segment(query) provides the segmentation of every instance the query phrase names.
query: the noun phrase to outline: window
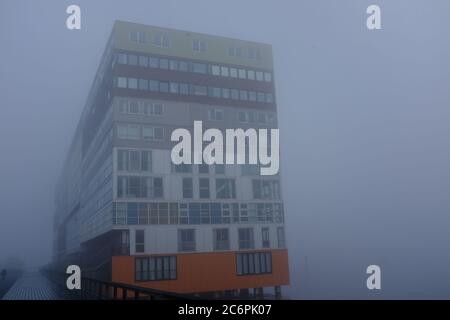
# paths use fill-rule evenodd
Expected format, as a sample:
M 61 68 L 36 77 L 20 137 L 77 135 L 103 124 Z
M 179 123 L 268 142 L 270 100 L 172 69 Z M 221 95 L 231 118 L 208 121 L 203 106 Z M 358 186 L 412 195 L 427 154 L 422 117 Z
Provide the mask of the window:
M 199 195 L 201 199 L 206 199 L 210 198 L 210 183 L 209 178 L 200 178 L 199 181 Z
M 265 113 L 260 112 L 259 114 L 258 112 L 258 122 L 261 123 L 267 123 L 267 114 Z
M 130 150 L 129 153 L 129 171 L 139 171 L 140 169 L 140 152 L 136 150 Z
M 148 90 L 148 80 L 143 79 L 139 79 L 139 89 L 142 90 Z
M 117 77 L 116 80 L 116 87 L 121 88 L 127 88 L 127 78 L 123 77 Z
M 208 120 L 213 121 L 222 121 L 224 116 L 223 111 L 224 110 L 220 109 L 214 108 L 216 109 L 212 109 L 208 110 Z
M 266 96 L 266 102 L 269 103 L 273 103 L 274 101 L 273 94 L 269 93 L 267 93 Z
M 239 90 L 235 89 L 231 89 L 231 99 L 238 100 L 239 98 Z
M 139 125 L 125 124 L 118 124 L 117 127 L 117 134 L 118 138 L 122 139 L 139 140 L 140 138 L 140 129 Z
M 159 82 L 155 80 L 149 80 L 149 90 L 155 92 L 159 91 Z
M 129 154 L 128 150 L 118 150 L 117 158 L 118 168 L 119 171 L 123 171 L 128 170 L 128 160 Z
M 128 64 L 130 65 L 137 66 L 138 64 L 138 57 L 139 56 L 130 54 L 129 56 L 128 54 Z
M 130 31 L 129 36 L 130 41 L 134 42 L 138 42 L 138 32 L 131 32 Z
M 239 47 L 235 47 L 231 46 L 233 47 L 229 47 L 228 52 L 229 56 L 238 57 L 242 56 L 241 55 L 241 48 Z
M 138 87 L 138 80 L 134 78 L 128 78 L 128 88 L 131 89 L 137 89 Z
M 244 69 L 239 69 L 238 71 L 238 75 L 239 79 L 246 79 L 246 70 Z
M 161 177 L 150 177 L 128 176 L 118 176 L 117 181 L 117 198 L 147 198 L 151 199 L 156 198 L 163 198 L 163 182 Z
M 205 86 L 194 85 L 193 88 L 193 94 L 196 95 L 203 96 L 207 96 L 207 87 Z
M 240 111 L 239 113 L 238 111 L 238 120 L 241 122 L 247 122 L 247 113 L 245 112 Z
M 149 60 L 149 64 L 148 64 L 150 68 L 159 68 L 159 58 L 155 57 L 150 57 Z
M 217 98 L 221 98 L 221 88 L 213 87 L 209 87 L 209 95 L 212 97 Z
M 196 249 L 195 233 L 195 229 L 180 229 L 178 233 L 178 248 L 179 252 L 184 252 L 195 251 Z
M 127 54 L 121 53 L 120 52 L 117 56 L 117 63 L 120 64 L 127 64 Z
M 265 102 L 265 94 L 261 92 L 258 92 L 257 94 L 257 98 L 258 102 Z
M 259 49 L 255 48 L 249 48 L 248 51 L 248 58 L 251 59 L 260 59 L 261 57 Z
M 256 80 L 259 81 L 263 81 L 263 72 L 259 71 L 256 71 Z
M 161 92 L 168 93 L 169 91 L 169 83 L 167 82 L 159 82 L 159 91 Z
M 236 198 L 235 182 L 234 179 L 216 179 L 216 198 L 221 199 L 232 199 Z
M 249 91 L 248 95 L 249 101 L 255 101 L 257 100 L 257 96 L 256 92 L 252 91 Z
M 267 227 L 265 227 L 261 229 L 262 231 L 262 247 L 265 248 L 270 248 L 270 237 L 269 228 Z
M 278 248 L 285 248 L 285 237 L 284 228 L 282 227 L 278 227 L 277 230 L 277 234 Z
M 153 197 L 156 198 L 163 198 L 163 179 L 160 177 L 156 178 L 153 178 Z
M 265 72 L 264 75 L 264 80 L 267 82 L 271 82 L 272 80 L 272 74 L 269 72 Z
M 148 57 L 146 56 L 139 56 L 139 66 L 144 67 L 148 67 Z
M 247 74 L 247 78 L 250 80 L 255 80 L 255 71 L 252 70 L 248 70 Z
M 193 198 L 193 179 L 191 178 L 183 178 L 182 181 L 182 188 L 183 198 Z
M 221 72 L 220 70 L 220 66 L 214 65 L 212 65 L 211 68 L 211 74 L 215 76 L 220 76 Z
M 159 103 L 154 103 L 154 104 L 147 102 L 145 102 L 143 107 L 144 113 L 147 116 L 159 116 L 163 115 L 163 104 Z
M 220 228 L 222 229 L 215 229 L 213 230 L 214 242 L 214 250 L 229 250 L 230 246 L 229 234 L 229 230 L 225 228 Z
M 168 48 L 169 46 L 169 40 L 168 36 L 161 34 L 156 34 L 154 37 L 154 42 L 153 40 L 154 45 L 161 47 Z
M 156 115 L 163 115 L 163 113 L 164 105 L 160 103 L 157 103 L 153 104 L 153 114 Z
M 130 101 L 129 104 L 128 113 L 133 114 L 139 114 L 139 103 L 136 101 Z
M 178 61 L 176 60 L 170 60 L 169 63 L 169 69 L 173 71 L 177 71 L 178 69 Z
M 135 235 L 135 249 L 136 253 L 144 253 L 145 251 L 145 231 L 143 230 L 136 230 Z
M 179 61 L 178 70 L 183 72 L 187 72 L 188 70 L 188 62 L 184 61 Z
M 226 88 L 222 88 L 222 98 L 229 99 L 230 97 L 230 89 Z
M 256 199 L 280 199 L 279 181 L 277 180 L 267 180 L 263 179 L 265 180 L 254 180 L 252 181 L 253 189 L 253 197 Z
M 193 50 L 197 52 L 206 52 L 207 49 L 206 42 L 202 40 L 199 40 L 195 39 L 194 41 L 193 39 Z
M 152 171 L 152 152 L 150 151 L 141 151 L 141 171 L 150 172 Z
M 188 95 L 189 93 L 189 88 L 188 84 L 184 83 L 180 83 L 179 86 L 179 93 L 181 94 Z
M 244 101 L 248 100 L 248 92 L 244 90 L 240 90 L 239 98 L 240 100 L 244 100 Z
M 230 71 L 230 77 L 237 78 L 238 76 L 238 72 L 236 68 L 231 68 L 229 69 Z
M 170 93 L 172 93 L 177 94 L 179 91 L 179 84 L 175 82 L 170 82 Z
M 254 252 L 250 253 L 236 253 L 236 271 L 237 275 L 262 274 L 268 273 L 272 273 L 272 257 L 270 252 Z
M 176 256 L 158 256 L 154 257 L 136 258 L 135 261 L 135 277 L 136 281 L 144 281 L 167 280 L 175 280 L 177 277 L 177 263 Z
M 221 76 L 228 77 L 229 75 L 229 68 L 224 66 L 222 66 L 221 69 Z
M 239 249 L 252 249 L 254 248 L 254 244 L 253 229 L 251 228 L 239 228 L 238 231 Z
M 142 135 L 144 140 L 163 140 L 164 138 L 164 129 L 161 127 L 155 127 L 147 126 L 143 126 L 142 131 Z
M 164 58 L 160 58 L 162 59 L 159 59 L 159 66 L 161 69 L 165 69 L 165 70 L 169 69 L 169 60 Z
M 193 63 L 192 65 L 194 74 L 195 73 L 206 74 L 207 72 L 207 65 L 203 63 Z

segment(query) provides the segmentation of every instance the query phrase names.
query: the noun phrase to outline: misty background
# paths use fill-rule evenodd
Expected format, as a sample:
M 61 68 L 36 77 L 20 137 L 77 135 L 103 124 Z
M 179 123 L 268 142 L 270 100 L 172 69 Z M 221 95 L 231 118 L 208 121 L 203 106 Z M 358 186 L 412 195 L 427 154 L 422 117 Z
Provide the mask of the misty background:
M 450 298 L 450 87 L 450 1 L 368 1 L 364 0 L 340 1 L 296 0 L 152 1 L 36 1 L 0 0 L 0 267 L 10 256 L 19 256 L 29 266 L 39 266 L 51 260 L 55 185 L 113 23 L 116 19 L 263 42 L 273 45 L 278 108 L 281 139 L 282 184 L 286 215 L 286 229 L 290 263 L 291 286 L 284 288 L 284 293 L 293 298 Z M 382 273 L 381 291 L 373 292 L 366 289 L 366 267 L 372 264 L 380 265 Z M 382 30 L 369 31 L 366 27 L 366 9 L 371 3 L 381 6 Z M 66 9 L 71 3 L 81 6 L 82 30 L 66 30 Z

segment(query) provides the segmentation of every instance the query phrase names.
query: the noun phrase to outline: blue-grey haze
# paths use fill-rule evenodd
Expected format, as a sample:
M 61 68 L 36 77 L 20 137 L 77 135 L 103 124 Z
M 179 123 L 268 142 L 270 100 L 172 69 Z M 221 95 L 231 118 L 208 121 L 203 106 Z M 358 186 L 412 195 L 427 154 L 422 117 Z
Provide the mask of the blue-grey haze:
M 30 265 L 40 265 L 51 260 L 53 203 L 55 185 L 100 58 L 115 19 L 265 42 L 273 45 L 281 140 L 282 184 L 286 210 L 287 236 L 290 258 L 291 286 L 284 291 L 293 298 L 450 298 L 450 124 L 450 2 L 445 0 L 384 1 L 263 0 L 115 1 L 43 1 L 1 0 L 0 8 L 0 265 L 12 254 L 17 253 Z M 365 268 L 370 264 L 379 264 L 382 269 L 382 292 L 369 292 L 365 286 Z M 74 2 L 82 8 L 82 31 L 70 31 L 65 28 L 66 7 Z M 366 28 L 366 7 L 374 3 L 380 5 L 382 12 L 382 30 L 370 31 Z

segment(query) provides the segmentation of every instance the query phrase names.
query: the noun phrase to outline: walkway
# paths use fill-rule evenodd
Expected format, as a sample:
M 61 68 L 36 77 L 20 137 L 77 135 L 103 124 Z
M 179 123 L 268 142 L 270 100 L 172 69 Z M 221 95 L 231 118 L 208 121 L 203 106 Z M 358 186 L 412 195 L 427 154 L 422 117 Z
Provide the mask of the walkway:
M 3 300 L 64 300 L 68 298 L 55 284 L 51 282 L 44 276 L 38 271 L 28 271 L 23 274 L 3 297 Z

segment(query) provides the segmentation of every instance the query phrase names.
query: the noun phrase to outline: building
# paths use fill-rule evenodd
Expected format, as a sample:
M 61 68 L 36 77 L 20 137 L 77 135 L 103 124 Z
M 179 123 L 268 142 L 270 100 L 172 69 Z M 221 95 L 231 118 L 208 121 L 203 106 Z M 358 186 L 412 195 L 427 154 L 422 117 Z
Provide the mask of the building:
M 271 45 L 118 21 L 114 25 L 75 134 L 57 186 L 54 228 L 54 263 L 61 267 L 71 264 L 79 264 L 84 275 L 107 280 L 180 293 L 195 293 L 216 296 L 255 293 L 262 294 L 263 288 L 272 287 L 280 295 L 280 287 L 289 283 L 288 258 L 284 234 L 284 216 L 279 176 L 260 176 L 258 165 L 172 165 L 170 154 L 175 143 L 169 139 L 174 128 L 192 129 L 194 120 L 202 120 L 204 128 L 277 128 L 277 113 Z

